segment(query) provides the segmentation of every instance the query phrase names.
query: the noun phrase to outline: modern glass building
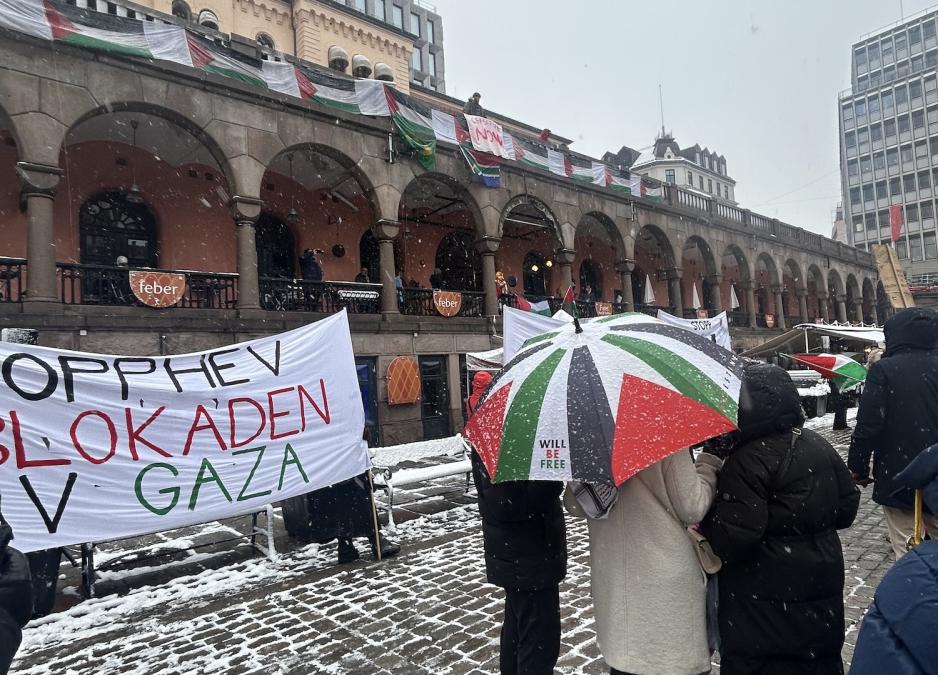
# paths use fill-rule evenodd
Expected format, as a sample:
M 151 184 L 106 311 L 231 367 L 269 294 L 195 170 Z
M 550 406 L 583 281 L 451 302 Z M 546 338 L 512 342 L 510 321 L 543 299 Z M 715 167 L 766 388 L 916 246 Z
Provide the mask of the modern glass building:
M 912 281 L 918 276 L 938 272 L 938 238 L 935 215 L 936 185 L 938 178 L 938 8 L 933 8 L 885 29 L 869 34 L 853 45 L 851 64 L 852 88 L 839 95 L 840 142 L 842 190 L 848 242 L 867 251 L 873 244 L 890 242 L 890 205 L 901 205 L 905 225 L 896 246 L 898 255 Z

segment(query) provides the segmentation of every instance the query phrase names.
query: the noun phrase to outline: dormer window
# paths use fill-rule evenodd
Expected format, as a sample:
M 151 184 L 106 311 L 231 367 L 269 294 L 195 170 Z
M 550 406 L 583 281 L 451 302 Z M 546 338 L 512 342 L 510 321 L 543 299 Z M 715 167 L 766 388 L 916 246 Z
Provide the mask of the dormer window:
M 211 9 L 204 9 L 199 12 L 198 23 L 202 27 L 217 31 L 219 30 L 219 21 L 216 14 Z
M 182 0 L 173 0 L 171 12 L 173 16 L 174 16 L 185 21 L 192 21 L 192 14 L 191 9 L 187 3 Z
M 342 48 L 338 46 L 331 46 L 328 51 L 328 62 L 331 69 L 341 72 L 346 72 L 350 62 L 349 54 Z

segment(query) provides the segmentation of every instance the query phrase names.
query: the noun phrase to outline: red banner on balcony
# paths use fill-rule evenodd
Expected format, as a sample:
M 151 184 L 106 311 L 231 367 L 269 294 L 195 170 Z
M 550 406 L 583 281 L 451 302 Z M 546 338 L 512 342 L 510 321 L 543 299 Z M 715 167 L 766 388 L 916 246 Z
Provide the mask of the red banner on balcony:
M 145 305 L 157 308 L 169 307 L 178 303 L 185 293 L 186 283 L 186 278 L 184 274 L 144 271 L 129 271 L 129 277 L 130 287 L 136 298 Z
M 903 213 L 901 205 L 890 205 L 891 240 L 894 242 L 898 241 L 901 235 L 903 220 Z

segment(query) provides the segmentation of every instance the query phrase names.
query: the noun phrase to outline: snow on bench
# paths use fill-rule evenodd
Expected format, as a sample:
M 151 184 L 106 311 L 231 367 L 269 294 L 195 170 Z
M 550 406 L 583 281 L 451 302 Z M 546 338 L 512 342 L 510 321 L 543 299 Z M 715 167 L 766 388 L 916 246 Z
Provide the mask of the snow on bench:
M 394 490 L 400 487 L 417 484 L 440 478 L 465 474 L 467 492 L 470 484 L 471 463 L 465 443 L 461 435 L 457 434 L 453 437 L 387 447 L 372 448 L 372 457 L 374 468 L 373 480 L 376 488 L 384 490 L 387 496 L 388 525 L 391 530 L 395 529 L 393 509 Z M 400 468 L 401 464 L 407 461 L 419 461 L 451 456 L 456 459 L 413 468 Z

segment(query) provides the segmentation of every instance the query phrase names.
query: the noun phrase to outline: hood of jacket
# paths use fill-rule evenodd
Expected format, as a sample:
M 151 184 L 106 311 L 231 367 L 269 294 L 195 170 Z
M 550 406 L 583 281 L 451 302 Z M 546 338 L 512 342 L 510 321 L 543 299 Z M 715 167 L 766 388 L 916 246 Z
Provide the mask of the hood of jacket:
M 938 344 L 938 312 L 925 308 L 911 308 L 899 312 L 885 323 L 884 328 L 886 347 L 885 357 L 908 351 L 927 351 L 935 349 Z
M 471 393 L 468 399 L 468 406 L 470 414 L 473 414 L 477 409 L 483 396 L 493 379 L 492 375 L 485 371 L 480 371 L 473 376 Z
M 788 373 L 780 367 L 768 363 L 754 362 L 745 366 L 740 398 L 738 425 L 742 442 L 781 433 L 803 424 L 804 416 L 797 390 Z

